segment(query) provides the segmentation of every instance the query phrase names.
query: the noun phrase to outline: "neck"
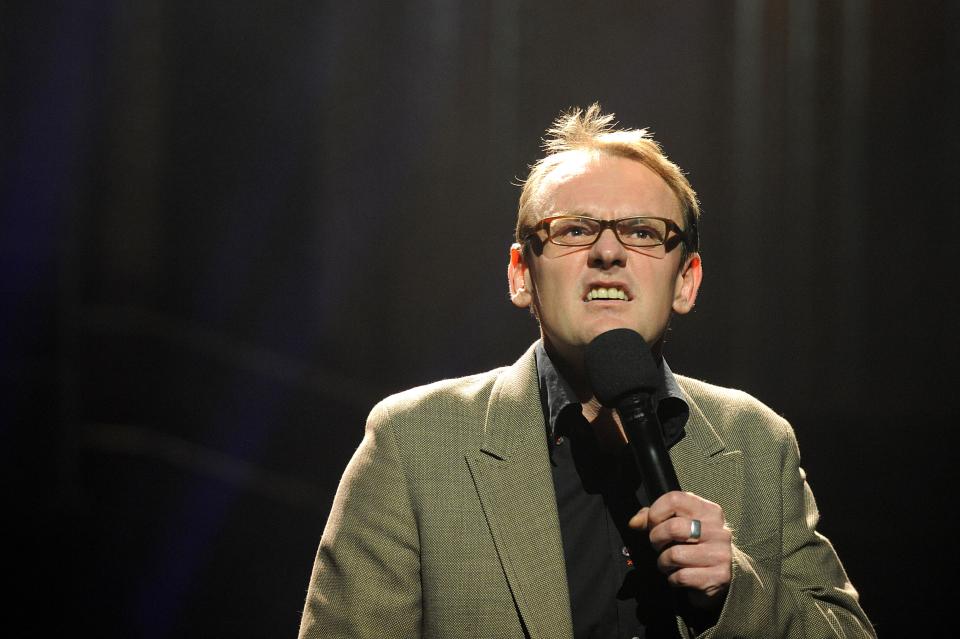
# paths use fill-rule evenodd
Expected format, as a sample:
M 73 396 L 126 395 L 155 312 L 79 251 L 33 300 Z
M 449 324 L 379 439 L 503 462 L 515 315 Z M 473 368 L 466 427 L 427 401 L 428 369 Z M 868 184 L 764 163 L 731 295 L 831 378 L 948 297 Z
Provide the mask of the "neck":
M 587 378 L 584 361 L 585 347 L 571 347 L 563 349 L 556 347 L 546 335 L 542 336 L 545 349 L 554 365 L 560 374 L 568 383 L 582 405 L 585 417 L 590 421 L 604 411 L 610 411 L 601 405 L 594 395 Z M 663 342 L 662 338 L 655 341 L 650 348 L 655 361 L 659 363 L 662 357 L 662 348 Z

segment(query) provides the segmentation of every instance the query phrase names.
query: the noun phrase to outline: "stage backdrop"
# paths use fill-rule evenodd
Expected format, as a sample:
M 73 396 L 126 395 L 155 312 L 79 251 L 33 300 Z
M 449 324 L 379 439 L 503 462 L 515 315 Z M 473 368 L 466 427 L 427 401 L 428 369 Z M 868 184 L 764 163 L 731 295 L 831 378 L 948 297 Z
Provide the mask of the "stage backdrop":
M 792 421 L 823 516 L 821 530 L 832 538 L 882 636 L 906 636 L 938 624 L 958 590 L 946 567 L 956 523 L 953 489 L 958 300 L 953 242 L 958 232 L 958 17 L 957 3 L 783 0 L 555 2 L 480 0 L 208 2 L 112 1 L 89 3 L 4 3 L 0 12 L 0 100 L 2 300 L 0 311 L 2 468 L 16 514 L 5 526 L 19 541 L 8 551 L 24 563 L 13 608 L 31 635 L 84 628 L 115 637 L 294 636 L 314 554 L 340 473 L 360 438 L 367 410 L 387 393 L 512 362 L 538 334 L 535 321 L 508 302 L 505 272 L 520 179 L 539 154 L 540 135 L 561 109 L 598 101 L 628 127 L 650 127 L 702 197 L 704 285 L 695 313 L 673 322 L 666 355 L 677 372 L 748 390 Z

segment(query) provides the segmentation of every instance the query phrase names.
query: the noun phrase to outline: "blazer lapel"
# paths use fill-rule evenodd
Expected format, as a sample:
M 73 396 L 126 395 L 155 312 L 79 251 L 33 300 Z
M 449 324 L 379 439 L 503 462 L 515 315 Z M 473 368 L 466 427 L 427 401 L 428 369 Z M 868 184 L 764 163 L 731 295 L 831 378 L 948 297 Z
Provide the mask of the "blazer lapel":
M 484 443 L 480 450 L 466 457 L 504 572 L 523 623 L 532 638 L 569 639 L 573 637 L 566 572 L 551 471 L 549 464 L 543 415 L 540 402 L 534 353 L 531 347 L 517 363 L 502 373 L 493 388 L 487 410 Z
M 693 398 L 683 389 L 691 412 L 685 430 L 686 436 L 671 448 L 670 453 L 682 488 L 721 505 L 724 509 L 724 513 L 728 526 L 735 530 L 739 528 L 743 511 L 742 499 L 744 478 L 743 458 L 741 450 L 728 450 L 726 445 Z

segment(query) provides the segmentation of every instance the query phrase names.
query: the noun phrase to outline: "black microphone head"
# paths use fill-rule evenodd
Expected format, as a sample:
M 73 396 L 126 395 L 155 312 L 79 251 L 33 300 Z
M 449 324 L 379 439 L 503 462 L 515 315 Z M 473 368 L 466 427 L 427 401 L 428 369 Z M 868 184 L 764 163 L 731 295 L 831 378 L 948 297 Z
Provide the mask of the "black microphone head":
M 616 407 L 625 396 L 637 393 L 653 393 L 660 383 L 660 374 L 648 345 L 640 334 L 628 328 L 619 328 L 602 333 L 591 341 L 586 350 L 585 361 L 586 374 L 595 396 L 600 403 L 607 407 Z

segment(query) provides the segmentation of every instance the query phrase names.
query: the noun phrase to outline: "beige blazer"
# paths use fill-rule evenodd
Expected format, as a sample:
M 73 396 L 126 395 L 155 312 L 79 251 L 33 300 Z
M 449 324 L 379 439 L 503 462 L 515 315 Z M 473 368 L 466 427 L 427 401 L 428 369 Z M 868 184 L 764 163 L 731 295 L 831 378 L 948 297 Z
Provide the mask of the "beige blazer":
M 533 346 L 514 365 L 469 377 L 439 382 L 387 398 L 371 411 L 364 438 L 342 477 L 317 554 L 300 627 L 300 638 L 500 638 L 573 639 L 566 573 L 540 400 Z M 874 637 L 873 630 L 829 541 L 817 533 L 818 510 L 800 465 L 798 449 L 790 426 L 764 405 L 744 393 L 677 376 L 691 409 L 685 437 L 669 451 L 683 488 L 721 505 L 734 535 L 733 579 L 718 623 L 702 637 Z M 678 635 L 690 638 L 692 632 L 678 616 Z

